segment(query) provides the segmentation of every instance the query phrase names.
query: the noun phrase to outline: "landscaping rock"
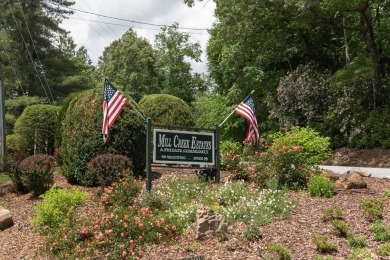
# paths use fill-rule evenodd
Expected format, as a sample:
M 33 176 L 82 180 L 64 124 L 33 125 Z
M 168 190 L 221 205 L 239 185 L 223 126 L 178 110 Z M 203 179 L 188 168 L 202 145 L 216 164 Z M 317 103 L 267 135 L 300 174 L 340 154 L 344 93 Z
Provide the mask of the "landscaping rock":
M 2 207 L 0 207 L 0 230 L 2 230 L 6 229 L 10 227 L 14 224 L 12 216 L 9 210 L 6 209 Z
M 363 177 L 370 177 L 371 175 L 371 174 L 362 169 L 358 168 L 351 168 L 351 170 L 347 172 L 350 173 L 354 173 L 358 174 Z
M 367 188 L 367 184 L 364 179 L 366 177 L 362 177 L 359 173 L 352 171 L 350 171 L 344 176 L 335 181 L 335 189 L 363 189 Z
M 199 207 L 197 211 L 197 222 L 196 238 L 199 239 L 204 236 L 209 235 L 207 234 L 220 233 L 218 232 L 225 233 L 227 230 L 227 223 L 225 217 L 219 214 L 217 214 L 211 209 L 207 207 L 203 206 L 204 207 Z

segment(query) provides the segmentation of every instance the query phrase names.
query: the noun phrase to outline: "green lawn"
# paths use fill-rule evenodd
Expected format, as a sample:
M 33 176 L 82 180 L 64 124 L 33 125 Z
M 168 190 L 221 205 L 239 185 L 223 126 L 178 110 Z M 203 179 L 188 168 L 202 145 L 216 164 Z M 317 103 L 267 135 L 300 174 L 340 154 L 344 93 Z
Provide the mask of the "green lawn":
M 11 182 L 11 180 L 5 173 L 1 172 L 0 173 L 0 183 L 4 183 Z

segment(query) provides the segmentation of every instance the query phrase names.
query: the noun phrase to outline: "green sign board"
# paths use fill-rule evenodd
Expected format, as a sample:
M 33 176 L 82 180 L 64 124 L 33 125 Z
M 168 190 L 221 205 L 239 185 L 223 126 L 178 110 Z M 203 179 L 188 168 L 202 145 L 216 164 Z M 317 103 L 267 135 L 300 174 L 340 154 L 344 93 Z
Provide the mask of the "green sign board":
M 210 133 L 198 132 L 180 131 L 161 129 L 154 129 L 153 142 L 154 147 L 153 152 L 153 162 L 156 163 L 181 164 L 192 164 L 213 165 L 215 164 L 214 149 L 214 134 Z

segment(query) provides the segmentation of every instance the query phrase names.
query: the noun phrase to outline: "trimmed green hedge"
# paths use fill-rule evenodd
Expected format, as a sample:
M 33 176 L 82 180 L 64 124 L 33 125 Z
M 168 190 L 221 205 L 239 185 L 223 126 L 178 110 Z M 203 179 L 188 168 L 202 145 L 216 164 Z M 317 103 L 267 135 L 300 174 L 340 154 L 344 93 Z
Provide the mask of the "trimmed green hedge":
M 191 107 L 185 102 L 181 99 L 177 97 L 171 95 L 165 94 L 152 94 L 144 97 L 139 101 L 139 105 L 142 110 L 146 116 L 151 118 L 153 124 L 162 125 L 188 126 L 189 127 L 194 126 L 194 116 Z
M 63 121 L 62 138 L 62 151 L 64 175 L 70 182 L 85 185 L 97 185 L 96 181 L 89 177 L 86 166 L 89 161 L 97 155 L 110 153 L 115 154 L 121 154 L 131 158 L 133 165 L 132 171 L 136 175 L 143 175 L 145 167 L 145 152 L 146 140 L 144 120 L 140 116 L 130 105 L 126 105 L 109 132 L 109 138 L 106 144 L 103 142 L 102 133 L 102 103 L 103 89 L 91 89 L 83 92 L 77 95 L 69 104 L 66 115 Z M 128 100 L 136 107 L 137 107 L 131 97 L 125 95 Z
M 28 153 L 33 154 L 34 149 L 41 153 L 54 154 L 54 134 L 57 114 L 60 108 L 58 106 L 38 104 L 39 105 L 33 105 L 26 107 L 21 116 L 16 121 L 14 129 L 14 133 L 26 141 Z

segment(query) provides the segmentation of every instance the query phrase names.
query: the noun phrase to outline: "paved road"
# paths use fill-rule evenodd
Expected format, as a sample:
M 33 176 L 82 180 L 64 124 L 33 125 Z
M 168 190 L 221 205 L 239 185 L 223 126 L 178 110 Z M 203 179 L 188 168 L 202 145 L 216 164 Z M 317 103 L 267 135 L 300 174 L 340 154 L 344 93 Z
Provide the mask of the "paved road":
M 390 178 L 390 168 L 377 168 L 361 167 L 357 167 L 355 168 L 359 168 L 371 174 L 372 177 L 386 178 Z M 343 166 L 335 166 L 319 165 L 319 167 L 324 169 L 334 171 L 332 172 L 343 174 L 345 173 L 353 167 Z

